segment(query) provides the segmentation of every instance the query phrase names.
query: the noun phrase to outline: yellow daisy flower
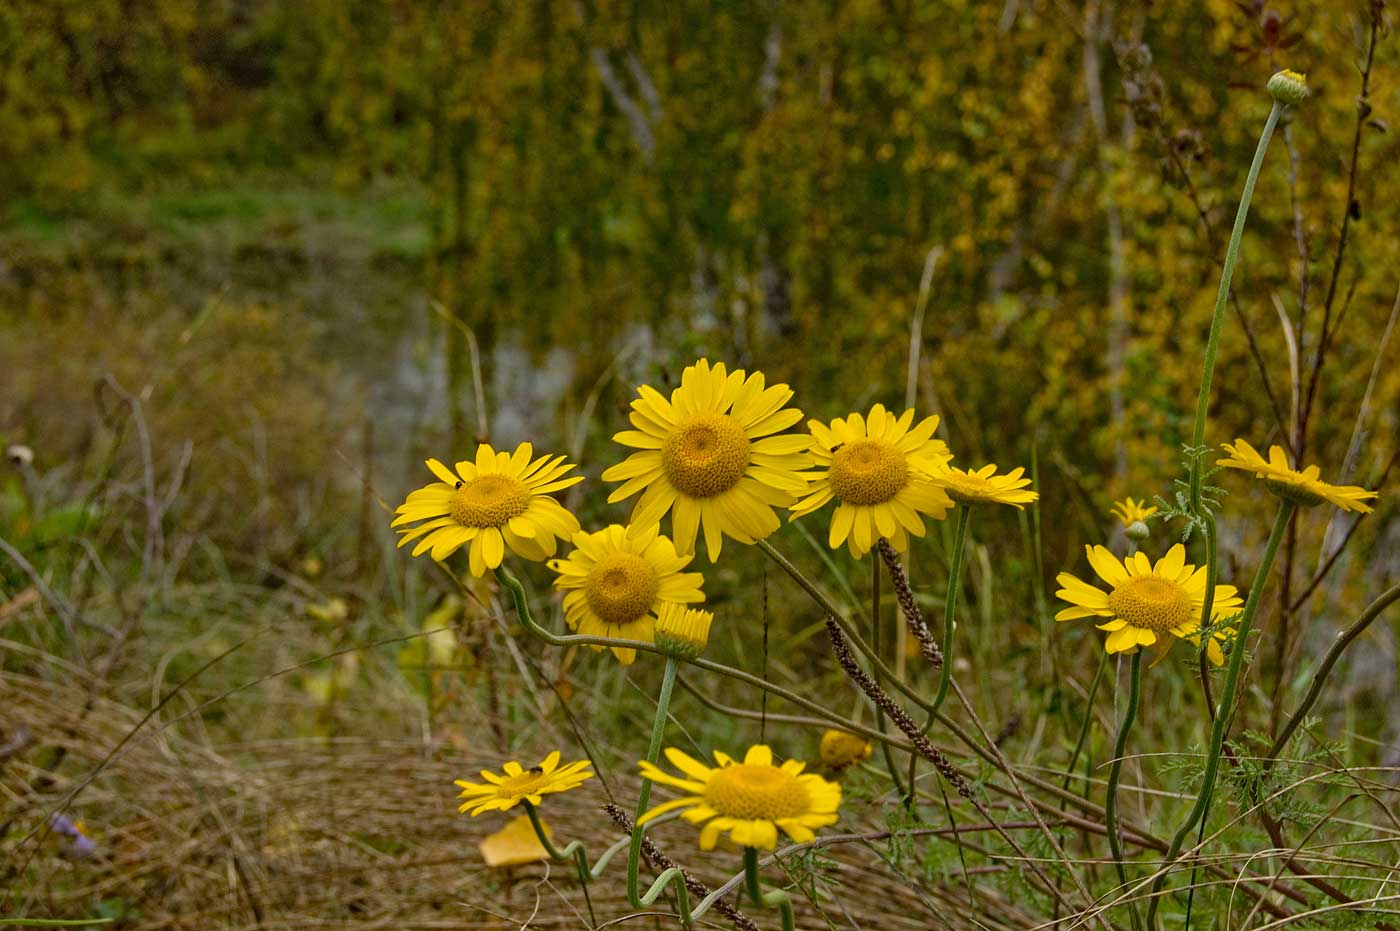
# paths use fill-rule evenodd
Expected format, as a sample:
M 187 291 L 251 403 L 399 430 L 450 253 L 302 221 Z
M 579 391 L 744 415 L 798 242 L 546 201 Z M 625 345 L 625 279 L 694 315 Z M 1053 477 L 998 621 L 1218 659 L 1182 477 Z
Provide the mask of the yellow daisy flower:
M 464 544 L 469 544 L 469 567 L 473 576 L 480 576 L 501 564 L 506 548 L 527 559 L 541 561 L 556 553 L 557 538 L 567 538 L 580 529 L 577 519 L 549 495 L 583 480 L 581 476 L 562 477 L 575 466 L 565 462 L 564 456 L 543 456 L 532 461 L 533 447 L 527 441 L 510 453 L 495 451 L 488 443 L 478 446 L 474 461 L 456 462 L 456 474 L 435 458 L 425 462 L 439 481 L 412 492 L 397 510 L 392 526 L 401 527 L 399 547 L 421 537 L 413 552 L 414 557 L 428 550 L 434 560 L 444 560 Z
M 814 829 L 835 823 L 841 796 L 841 786 L 816 775 L 803 773 L 806 764 L 792 759 L 776 767 L 769 747 L 755 744 L 748 750 L 742 763 L 717 750 L 714 755 L 719 766 L 712 769 L 675 748 L 665 748 L 666 758 L 688 778 L 672 776 L 646 760 L 639 763 L 643 777 L 684 790 L 690 794 L 652 808 L 638 820 L 639 826 L 666 812 L 685 807 L 684 818 L 694 824 L 704 824 L 698 840 L 701 850 L 713 850 L 720 834 L 727 831 L 735 844 L 767 850 L 776 848 L 779 828 L 800 844 L 815 838 Z
M 829 532 L 829 545 L 834 549 L 846 544 L 855 558 L 862 558 L 880 538 L 886 538 L 898 551 L 908 550 L 908 533 L 923 537 L 925 530 L 920 513 L 942 519 L 953 503 L 931 474 L 943 468 L 952 458 L 945 443 L 932 437 L 940 419 L 936 416 L 927 417 L 910 430 L 914 415 L 912 408 L 897 418 L 877 403 L 865 419 L 858 412 L 832 421 L 829 426 L 813 419 L 807 422 L 814 439 L 813 454 L 819 472 L 813 473 L 807 496 L 793 506 L 790 521 L 811 513 L 833 500 L 837 500 Z
M 596 533 L 579 532 L 573 536 L 574 550 L 567 558 L 551 560 L 548 566 L 558 574 L 553 584 L 564 592 L 563 605 L 567 624 L 579 634 L 653 642 L 656 616 L 666 603 L 686 604 L 704 601 L 701 573 L 681 571 L 694 557 L 679 555 L 671 540 L 660 534 L 657 524 L 641 529 L 614 524 Z M 635 649 L 612 648 L 614 655 L 626 666 L 635 661 Z
M 943 483 L 949 496 L 957 503 L 967 505 L 986 503 L 997 503 L 1011 505 L 1021 509 L 1023 504 L 1033 502 L 1038 499 L 1038 493 L 1024 489 L 1030 484 L 1030 479 L 1023 478 L 1024 469 L 1020 467 L 1002 475 L 995 475 L 997 468 L 993 463 L 978 470 L 964 470 L 949 466 L 936 477 Z
M 1264 480 L 1266 487 L 1276 496 L 1291 501 L 1301 507 L 1315 506 L 1326 501 L 1344 510 L 1368 513 L 1374 509 L 1366 501 L 1379 495 L 1358 486 L 1339 486 L 1320 481 L 1320 467 L 1311 464 L 1301 471 L 1290 468 L 1284 450 L 1278 445 L 1271 446 L 1267 462 L 1247 441 L 1238 438 L 1234 444 L 1223 444 L 1223 448 L 1229 453 L 1229 457 L 1216 461 L 1220 466 L 1247 471 Z
M 1131 497 L 1127 497 L 1121 501 L 1115 502 L 1110 509 L 1110 513 L 1119 520 L 1124 528 L 1129 528 L 1135 523 L 1141 522 L 1145 523 L 1148 518 L 1158 512 L 1159 507 L 1147 505 L 1145 501 L 1137 501 Z
M 1198 643 L 1208 570 L 1185 563 L 1185 547 L 1177 543 L 1155 565 L 1140 551 L 1121 561 L 1104 546 L 1086 546 L 1087 558 L 1098 576 L 1112 587 L 1107 593 L 1064 571 L 1056 579 L 1061 588 L 1055 595 L 1074 606 L 1061 610 L 1054 618 L 1059 621 L 1088 617 L 1102 617 L 1110 619 L 1097 627 L 1110 633 L 1104 646 L 1108 654 L 1135 652 L 1139 647 L 1155 645 L 1165 634 Z M 1216 620 L 1239 613 L 1243 603 L 1234 586 L 1216 585 L 1211 617 Z M 1219 665 L 1224 659 L 1216 640 L 1223 638 L 1218 633 L 1207 647 L 1211 660 Z M 1170 647 L 1171 641 L 1165 640 L 1162 647 Z
M 728 372 L 723 362 L 711 367 L 705 358 L 684 370 L 680 386 L 672 391 L 669 401 L 650 386 L 640 386 L 629 417 L 636 429 L 615 434 L 615 441 L 640 450 L 602 474 L 605 481 L 624 482 L 608 497 L 611 504 L 643 491 L 631 519 L 638 526 L 657 523 L 670 511 L 672 535 L 679 553 L 693 554 L 698 531 L 702 526 L 709 559 L 716 561 L 725 535 L 748 545 L 766 537 L 781 525 L 772 508 L 789 506 L 806 490 L 807 480 L 801 471 L 811 464 L 809 436 L 780 433 L 802 419 L 800 410 L 783 407 L 794 393 L 783 383 L 766 388 L 763 373 Z
M 870 740 L 862 736 L 838 729 L 827 729 L 822 735 L 820 741 L 820 754 L 822 762 L 833 770 L 840 770 L 868 759 L 872 754 L 873 748 Z
M 504 763 L 501 776 L 484 769 L 480 774 L 485 784 L 455 779 L 455 784 L 462 789 L 458 797 L 466 800 L 459 808 L 459 812 L 468 813 L 473 817 L 489 811 L 508 810 L 523 801 L 533 805 L 539 805 L 543 795 L 564 792 L 576 788 L 593 775 L 588 760 L 572 762 L 560 767 L 561 752 L 553 751 L 537 765 L 526 769 L 514 761 Z

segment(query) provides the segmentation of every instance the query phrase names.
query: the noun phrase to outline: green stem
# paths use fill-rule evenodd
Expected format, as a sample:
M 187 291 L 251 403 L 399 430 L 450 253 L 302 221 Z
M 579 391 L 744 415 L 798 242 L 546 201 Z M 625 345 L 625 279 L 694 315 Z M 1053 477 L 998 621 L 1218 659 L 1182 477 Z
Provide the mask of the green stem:
M 585 850 L 581 842 L 575 840 L 563 851 L 556 849 L 542 824 L 535 805 L 526 800 L 523 804 L 536 835 L 548 855 L 555 860 L 573 859 L 580 882 L 583 889 L 591 924 L 596 927 L 597 922 L 588 888 L 590 882 L 596 875 L 590 867 Z
M 646 893 L 638 895 L 638 871 L 644 828 L 634 823 L 634 828 L 628 842 L 628 899 L 633 908 L 649 908 L 669 887 L 676 896 L 677 908 L 683 928 L 690 929 L 694 920 L 709 906 L 707 900 L 692 914 L 683 872 L 677 868 L 667 868 L 653 882 Z M 523 585 L 503 566 L 496 570 L 497 577 L 511 592 L 518 618 L 531 633 L 554 645 L 585 643 L 589 645 L 621 645 L 649 652 L 661 652 L 651 643 L 578 636 L 553 635 L 534 620 Z M 654 764 L 658 758 L 671 696 L 677 675 L 678 660 L 667 655 L 647 759 Z M 582 846 L 577 840 L 561 851 L 554 851 L 535 815 L 531 821 L 547 852 L 559 858 L 578 856 L 581 867 L 586 867 L 586 858 L 581 856 Z M 640 820 L 649 800 L 651 781 L 643 778 L 635 819 Z M 611 846 L 587 874 L 596 879 L 606 864 L 620 848 Z M 767 685 L 754 677 L 739 673 L 738 677 L 762 686 Z M 718 665 L 696 661 L 703 669 Z M 727 674 L 737 674 L 738 670 L 716 669 Z
M 790 898 L 787 893 L 780 890 L 763 891 L 758 864 L 758 851 L 752 847 L 745 847 L 743 852 L 746 890 L 754 904 L 764 907 L 779 907 L 781 924 L 783 931 L 794 931 L 795 923 L 793 910 Z
M 1080 754 L 1086 742 L 1088 734 L 1093 722 L 1093 706 L 1096 695 L 1104 676 L 1108 660 L 1108 653 L 1104 652 L 1087 694 L 1086 703 L 1086 709 L 1069 762 L 1066 767 L 1066 778 L 1063 784 L 1064 788 L 1068 789 Z M 1062 799 L 1061 810 L 1064 810 L 1064 803 Z
M 640 822 L 647 809 L 652 783 L 650 779 L 643 777 L 640 788 L 627 864 L 627 889 L 629 902 L 634 909 L 644 907 L 639 891 L 639 860 L 645 828 Z M 658 759 L 663 738 L 669 705 L 676 677 L 678 663 L 676 659 L 668 656 L 666 662 L 646 760 L 654 764 Z
M 960 505 L 958 511 L 955 538 L 950 564 L 949 586 L 945 600 L 944 627 L 942 646 L 943 660 L 938 688 L 931 704 L 930 714 L 936 713 L 946 697 L 950 685 L 952 665 L 952 642 L 955 624 L 954 615 L 961 582 L 961 564 L 967 529 L 971 511 L 971 505 Z
M 1164 869 L 1153 884 L 1147 912 L 1148 929 L 1154 929 L 1156 912 L 1161 896 L 1157 894 L 1165 884 L 1169 869 L 1179 854 L 1185 838 L 1205 813 L 1212 798 L 1226 733 L 1232 717 L 1249 634 L 1280 543 L 1296 507 L 1291 501 L 1283 500 L 1279 510 L 1261 562 L 1255 574 L 1236 634 L 1232 641 L 1226 680 L 1219 697 L 1212 729 L 1201 789 L 1185 823 L 1176 832 L 1163 859 Z M 1209 624 L 1209 618 L 1203 618 L 1203 623 Z
M 1105 826 L 1121 889 L 1126 891 L 1128 884 L 1121 842 L 1118 829 L 1118 788 L 1129 733 L 1137 713 L 1140 695 L 1142 651 L 1139 647 L 1131 656 L 1129 695 L 1126 709 L 1119 727 L 1108 778 L 1105 812 Z M 1128 901 L 1132 923 L 1135 929 L 1141 926 L 1135 902 L 1131 897 Z
M 1269 114 L 1247 176 L 1224 260 L 1222 272 L 1205 351 L 1202 379 L 1198 395 L 1193 436 L 1193 446 L 1196 450 L 1203 446 L 1212 377 L 1217 358 L 1224 313 L 1245 224 L 1256 183 L 1273 133 L 1281 113 L 1282 104 L 1275 100 Z M 1203 472 L 1199 460 L 1194 460 L 1190 477 L 1190 499 L 1193 510 L 1200 511 Z

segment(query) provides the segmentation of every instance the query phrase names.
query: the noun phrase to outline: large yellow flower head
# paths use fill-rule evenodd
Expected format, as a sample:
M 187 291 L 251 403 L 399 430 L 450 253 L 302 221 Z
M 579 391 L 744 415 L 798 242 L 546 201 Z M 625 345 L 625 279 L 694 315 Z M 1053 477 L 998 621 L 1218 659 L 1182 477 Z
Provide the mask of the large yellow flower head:
M 661 535 L 656 524 L 641 529 L 614 524 L 596 533 L 579 532 L 573 536 L 574 550 L 567 558 L 551 560 L 549 567 L 558 574 L 553 584 L 564 592 L 563 605 L 568 626 L 584 635 L 654 642 L 655 617 L 666 603 L 686 604 L 704 601 L 702 574 L 681 571 L 694 557 L 679 555 L 671 540 Z M 613 654 L 625 665 L 634 663 L 636 650 L 612 647 Z
M 809 514 L 835 499 L 828 544 L 834 549 L 846 544 L 855 558 L 863 557 L 881 537 L 887 539 L 898 551 L 908 550 L 908 534 L 922 537 L 926 531 L 920 514 L 942 519 L 953 503 L 931 474 L 945 467 L 951 456 L 945 443 L 932 437 L 940 418 L 930 415 L 912 428 L 914 413 L 912 408 L 897 418 L 877 403 L 864 419 L 859 412 L 832 421 L 829 426 L 813 419 L 807 422 L 814 439 L 813 454 L 818 469 L 806 496 L 792 507 L 792 520 Z
M 1320 481 L 1320 467 L 1311 465 L 1300 471 L 1291 468 L 1283 449 L 1277 445 L 1271 446 L 1267 462 L 1247 441 L 1238 438 L 1234 444 L 1222 444 L 1229 456 L 1216 462 L 1220 466 L 1248 471 L 1264 481 L 1267 488 L 1278 497 L 1291 501 L 1301 507 L 1309 507 L 1328 502 L 1342 509 L 1366 513 L 1374 509 L 1366 502 L 1379 496 L 1358 486 L 1339 486 Z
M 1199 641 L 1208 570 L 1185 563 L 1185 547 L 1177 543 L 1155 565 L 1140 551 L 1121 561 L 1104 546 L 1086 546 L 1087 558 L 1098 576 L 1112 588 L 1107 593 L 1066 572 L 1059 573 L 1057 597 L 1074 605 L 1055 614 L 1057 622 L 1090 616 L 1110 619 L 1097 627 L 1110 633 L 1104 646 L 1108 654 L 1135 652 L 1139 647 L 1157 645 L 1163 636 Z M 1213 621 L 1239 614 L 1243 602 L 1234 586 L 1216 585 L 1212 610 Z M 1208 645 L 1208 656 L 1218 665 L 1224 660 L 1215 636 Z M 1160 641 L 1165 650 L 1173 641 Z
M 665 748 L 665 756 L 685 777 L 672 776 L 646 760 L 639 763 L 643 777 L 687 791 L 687 795 L 652 808 L 637 821 L 642 826 L 663 813 L 680 808 L 687 809 L 682 816 L 693 824 L 704 824 L 698 840 L 701 850 L 713 850 L 720 834 L 727 831 L 734 842 L 742 846 L 772 851 L 777 845 L 779 828 L 800 844 L 814 840 L 814 829 L 835 823 L 841 796 L 841 786 L 814 774 L 804 773 L 805 764 L 791 759 L 775 767 L 771 749 L 759 744 L 749 748 L 741 764 L 718 750 L 714 755 L 719 767 L 707 766 L 675 748 Z
M 965 470 L 950 466 L 937 477 L 945 486 L 948 494 L 955 502 L 965 505 L 992 503 L 1006 504 L 1022 509 L 1024 504 L 1038 500 L 1038 493 L 1026 489 L 1031 483 L 1031 479 L 1023 478 L 1024 468 L 1018 467 L 1008 473 L 996 475 L 997 465 L 989 464 L 978 470 Z
M 783 383 L 766 388 L 763 373 L 728 372 L 723 362 L 711 367 L 705 358 L 684 370 L 680 384 L 667 399 L 650 386 L 640 386 L 629 417 L 636 429 L 615 434 L 615 441 L 640 450 L 603 473 L 603 480 L 624 482 L 608 498 L 613 503 L 643 491 L 631 517 L 635 526 L 655 524 L 670 511 L 672 535 L 679 553 L 693 554 L 697 534 L 702 526 L 710 561 L 718 559 L 724 535 L 749 545 L 767 536 L 781 525 L 772 508 L 790 506 L 808 485 L 802 470 L 811 464 L 809 436 L 780 433 L 802 419 L 800 410 L 783 407 L 794 393 Z
M 478 446 L 474 461 L 456 462 L 456 475 L 435 458 L 425 463 L 440 481 L 411 492 L 397 511 L 392 526 L 400 528 L 399 547 L 421 537 L 413 552 L 414 557 L 428 550 L 434 560 L 444 560 L 464 544 L 469 544 L 469 570 L 477 577 L 501 565 L 506 548 L 527 559 L 541 561 L 556 553 L 558 538 L 568 538 L 580 528 L 577 519 L 549 494 L 582 481 L 582 476 L 563 477 L 575 467 L 561 456 L 532 459 L 533 447 L 528 441 L 517 447 L 513 453 L 497 452 L 488 443 Z
M 514 761 L 504 763 L 502 775 L 483 769 L 480 774 L 485 784 L 455 779 L 455 784 L 462 789 L 458 797 L 466 800 L 459 808 L 459 812 L 468 813 L 473 817 L 489 811 L 508 810 L 523 801 L 533 805 L 539 805 L 544 795 L 568 791 L 577 787 L 593 776 L 589 761 L 575 761 L 559 767 L 560 751 L 553 751 L 538 764 L 527 769 Z

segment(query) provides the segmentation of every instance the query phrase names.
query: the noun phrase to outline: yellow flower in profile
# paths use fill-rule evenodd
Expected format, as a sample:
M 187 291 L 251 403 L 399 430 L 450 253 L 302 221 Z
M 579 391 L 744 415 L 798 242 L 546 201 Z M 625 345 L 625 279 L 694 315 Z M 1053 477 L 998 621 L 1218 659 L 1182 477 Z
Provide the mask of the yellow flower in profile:
M 808 486 L 803 470 L 811 464 L 809 436 L 781 433 L 801 419 L 800 410 L 783 407 L 794 393 L 783 383 L 766 388 L 763 373 L 728 372 L 723 362 L 711 367 L 705 358 L 684 370 L 680 386 L 672 391 L 669 401 L 653 388 L 640 385 L 629 419 L 637 429 L 616 433 L 615 441 L 640 450 L 602 473 L 603 480 L 624 482 L 607 499 L 615 503 L 642 491 L 631 518 L 636 527 L 657 523 L 670 511 L 672 536 L 680 554 L 694 554 L 696 537 L 702 528 L 710 561 L 718 559 L 724 535 L 748 545 L 768 536 L 781 525 L 772 508 L 789 506 Z
M 433 559 L 442 561 L 464 545 L 469 544 L 469 568 L 475 577 L 500 566 L 506 549 L 530 560 L 541 561 L 556 553 L 558 538 L 568 538 L 580 528 L 577 519 L 549 495 L 583 480 L 581 476 L 563 477 L 575 466 L 565 462 L 565 456 L 532 458 L 534 448 L 527 441 L 510 453 L 496 451 L 488 444 L 478 445 L 474 461 L 456 462 L 456 475 L 435 458 L 425 462 L 439 481 L 412 492 L 397 510 L 392 526 L 401 527 L 399 547 L 421 537 L 413 552 L 414 557 L 429 550 Z
M 828 729 L 822 734 L 820 742 L 820 754 L 822 762 L 832 770 L 840 770 L 868 759 L 872 754 L 873 748 L 870 740 L 862 736 L 838 729 Z
M 671 540 L 660 534 L 657 524 L 642 529 L 615 524 L 595 533 L 579 532 L 573 538 L 575 548 L 567 558 L 550 560 L 549 567 L 558 574 L 553 584 L 564 592 L 563 603 L 565 618 L 572 630 L 584 635 L 653 642 L 656 615 L 668 601 L 683 604 L 704 601 L 701 573 L 681 571 L 694 557 L 679 555 Z M 635 661 L 635 649 L 611 648 L 615 656 L 626 666 Z
M 1265 486 L 1275 495 L 1303 507 L 1309 507 L 1328 502 L 1344 510 L 1368 513 L 1374 509 L 1366 502 L 1379 495 L 1358 486 L 1339 486 L 1320 481 L 1320 468 L 1314 464 L 1300 471 L 1290 467 L 1283 449 L 1277 445 L 1271 446 L 1267 462 L 1247 441 L 1238 438 L 1234 444 L 1223 444 L 1223 448 L 1231 455 L 1217 461 L 1218 465 L 1250 472 L 1265 482 Z
M 546 860 L 549 856 L 535 831 L 528 815 L 518 815 L 509 821 L 502 829 L 487 836 L 477 845 L 486 865 L 492 868 L 501 868 L 528 864 Z M 540 823 L 547 836 L 552 840 L 553 833 L 549 826 L 541 819 Z
M 514 761 L 504 763 L 501 776 L 483 769 L 480 774 L 485 784 L 455 779 L 455 784 L 462 789 L 458 797 L 466 800 L 459 808 L 459 813 L 469 813 L 473 817 L 489 811 L 508 810 L 523 801 L 531 805 L 539 805 L 543 795 L 564 792 L 575 788 L 593 776 L 589 761 L 575 761 L 559 767 L 560 751 L 553 751 L 537 765 L 526 769 Z
M 949 496 L 957 503 L 967 505 L 986 503 L 997 503 L 1011 505 L 1023 510 L 1023 504 L 1036 501 L 1039 497 L 1036 492 L 1025 490 L 1031 480 L 1023 477 L 1024 469 L 1020 467 L 1002 475 L 996 475 L 997 465 L 989 464 L 978 470 L 964 470 L 950 466 L 937 477 L 943 483 Z
M 643 777 L 684 790 L 689 795 L 655 806 L 638 820 L 639 826 L 666 812 L 684 807 L 684 818 L 694 824 L 703 824 L 698 844 L 702 850 L 713 850 L 721 833 L 726 831 L 737 845 L 767 850 L 776 848 L 779 828 L 800 844 L 813 840 L 815 829 L 835 823 L 841 796 L 841 786 L 814 774 L 804 773 L 805 764 L 793 759 L 775 767 L 770 747 L 755 744 L 748 750 L 742 763 L 717 750 L 714 755 L 719 767 L 707 766 L 675 748 L 665 748 L 665 756 L 686 778 L 670 775 L 648 761 L 639 763 Z
M 1185 563 L 1185 547 L 1176 543 L 1155 565 L 1140 551 L 1121 561 L 1104 546 L 1086 546 L 1088 561 L 1099 577 L 1112 587 L 1107 593 L 1064 571 L 1057 576 L 1059 598 L 1074 605 L 1055 614 L 1057 622 L 1090 616 L 1110 619 L 1097 627 L 1110 633 L 1104 646 L 1108 654 L 1135 652 L 1139 647 L 1156 645 L 1162 637 L 1186 638 L 1198 643 L 1205 596 L 1207 569 Z M 1215 621 L 1239 613 L 1243 603 L 1234 586 L 1216 585 L 1211 616 Z M 1211 659 L 1218 664 L 1224 659 L 1215 640 L 1221 639 L 1218 634 L 1207 647 Z M 1162 640 L 1162 648 L 1169 648 L 1172 640 Z
M 1129 528 L 1135 523 L 1145 523 L 1147 519 L 1158 512 L 1159 507 L 1147 505 L 1145 501 L 1137 501 L 1131 497 L 1127 497 L 1121 501 L 1115 502 L 1110 509 L 1110 513 L 1120 521 L 1124 528 Z
M 926 531 L 920 514 L 942 519 L 953 503 L 929 474 L 943 467 L 952 458 L 945 443 L 932 437 L 939 423 L 938 416 L 929 416 L 911 429 L 914 416 L 912 408 L 897 418 L 876 403 L 866 419 L 859 412 L 832 421 L 829 426 L 815 420 L 807 421 L 814 440 L 813 453 L 818 471 L 813 474 L 807 496 L 793 506 L 790 521 L 811 513 L 833 500 L 837 501 L 829 531 L 829 545 L 834 549 L 846 544 L 855 558 L 861 558 L 883 537 L 899 551 L 908 550 L 908 534 L 922 537 Z
M 687 608 L 682 604 L 668 603 L 663 605 L 658 613 L 655 628 L 655 643 L 670 655 L 680 658 L 692 659 L 703 652 L 708 643 L 709 634 L 713 619 L 713 612 Z

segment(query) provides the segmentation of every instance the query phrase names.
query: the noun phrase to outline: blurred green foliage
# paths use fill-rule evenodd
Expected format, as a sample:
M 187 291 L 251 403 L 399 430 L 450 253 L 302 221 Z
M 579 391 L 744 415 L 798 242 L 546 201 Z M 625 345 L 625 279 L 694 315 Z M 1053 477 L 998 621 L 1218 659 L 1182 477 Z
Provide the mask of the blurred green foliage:
M 1084 472 L 1112 474 L 1111 490 L 1086 479 L 1100 507 L 1110 492 L 1153 493 L 1175 462 L 1224 236 L 1266 101 L 1264 79 L 1283 64 L 1309 72 L 1315 98 L 1295 113 L 1262 181 L 1237 290 L 1283 407 L 1288 359 L 1272 301 L 1301 317 L 1322 302 L 1343 213 L 1358 214 L 1333 312 L 1347 306 L 1347 329 L 1335 343 L 1338 372 L 1365 367 L 1394 284 L 1365 270 L 1393 267 L 1397 257 L 1390 174 L 1394 61 L 1378 55 L 1354 205 L 1347 204 L 1347 159 L 1369 4 L 1180 3 L 1073 6 L 1047 2 L 649 4 L 610 2 L 409 3 L 396 0 L 195 3 L 190 0 L 15 0 L 0 13 L 0 157 L 12 170 L 1 180 L 8 228 L 43 238 L 85 216 L 185 237 L 241 222 L 257 240 L 294 201 L 299 223 L 327 216 L 366 234 L 374 255 L 393 254 L 424 270 L 429 291 L 491 346 L 502 333 L 526 331 L 530 345 L 566 344 L 586 350 L 578 384 L 590 384 L 642 325 L 674 344 L 698 327 L 700 347 L 805 385 L 830 385 L 810 406 L 821 417 L 902 394 L 907 335 L 927 251 L 943 248 L 926 320 L 921 402 L 944 412 L 964 456 L 1025 455 L 1032 439 Z M 1233 320 L 1221 371 L 1218 419 L 1226 432 L 1268 432 L 1262 384 Z M 1350 377 L 1322 384 L 1322 404 L 1354 408 L 1359 390 Z M 1325 418 L 1314 446 L 1338 454 L 1348 424 Z M 464 386 L 460 337 L 446 330 L 453 386 Z M 1376 408 L 1393 409 L 1400 378 L 1388 372 Z M 409 184 L 385 201 L 385 178 Z M 1298 280 L 1312 281 L 1301 310 Z

